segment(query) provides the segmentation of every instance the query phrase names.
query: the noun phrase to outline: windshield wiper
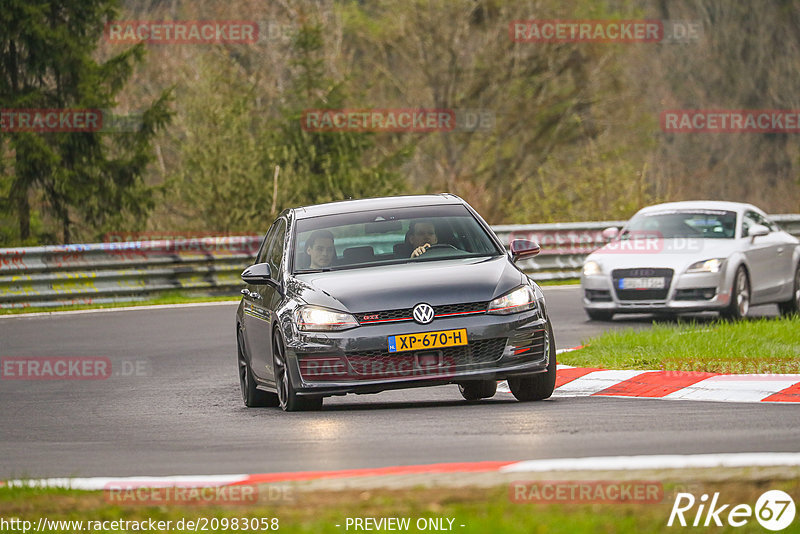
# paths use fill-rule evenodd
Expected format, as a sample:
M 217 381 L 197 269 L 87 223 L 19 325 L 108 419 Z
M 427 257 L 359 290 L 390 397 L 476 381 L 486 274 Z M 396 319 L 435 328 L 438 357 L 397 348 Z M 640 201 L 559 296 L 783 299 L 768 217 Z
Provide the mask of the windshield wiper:
M 332 270 L 332 268 L 328 267 L 324 268 L 314 269 L 303 269 L 294 271 L 294 274 L 306 274 L 315 273 L 328 272 Z

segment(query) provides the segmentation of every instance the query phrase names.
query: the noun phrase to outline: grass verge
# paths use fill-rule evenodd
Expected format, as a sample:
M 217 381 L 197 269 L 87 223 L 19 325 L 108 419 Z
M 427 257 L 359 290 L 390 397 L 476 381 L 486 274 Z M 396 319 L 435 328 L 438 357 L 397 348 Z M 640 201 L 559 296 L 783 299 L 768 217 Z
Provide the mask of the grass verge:
M 241 295 L 224 295 L 190 294 L 177 291 L 169 291 L 151 299 L 132 301 L 125 301 L 105 303 L 74 304 L 65 306 L 47 307 L 32 307 L 13 309 L 0 309 L 0 315 L 11 315 L 33 313 L 40 313 L 81 310 L 114 308 L 157 305 L 192 303 L 227 301 L 236 302 L 241 299 Z
M 671 324 L 655 323 L 649 330 L 637 331 L 630 329 L 606 332 L 585 342 L 586 347 L 580 350 L 562 354 L 559 359 L 559 363 L 583 367 L 600 367 L 608 369 L 659 369 L 683 371 L 702 371 L 724 373 L 761 373 L 800 374 L 800 317 L 774 319 L 766 318 L 733 322 L 721 321 L 705 323 L 683 323 Z
M 565 279 L 555 280 L 547 280 L 537 281 L 533 275 L 533 278 L 539 286 L 551 286 L 574 285 L 579 285 L 580 281 L 578 278 Z
M 645 504 L 614 502 L 599 503 L 547 502 L 512 502 L 509 484 L 488 488 L 423 488 L 399 490 L 362 490 L 298 492 L 279 503 L 219 506 L 158 505 L 152 506 L 110 504 L 101 492 L 47 489 L 0 488 L 0 514 L 4 519 L 17 518 L 37 524 L 39 519 L 85 521 L 141 520 L 172 521 L 170 532 L 183 532 L 195 530 L 174 528 L 179 521 L 206 519 L 211 527 L 211 519 L 277 518 L 280 532 L 341 533 L 355 530 L 352 525 L 346 529 L 347 518 L 370 518 L 393 517 L 410 519 L 409 532 L 417 532 L 416 522 L 421 518 L 439 519 L 444 526 L 452 525 L 451 530 L 467 534 L 476 533 L 530 532 L 575 534 L 600 532 L 611 533 L 643 533 L 668 531 L 667 522 L 678 491 L 689 491 L 699 499 L 701 494 L 720 492 L 719 503 L 746 504 L 753 507 L 761 494 L 768 490 L 783 490 L 796 500 L 800 497 L 800 480 L 787 480 L 731 481 L 685 485 L 663 483 L 663 498 L 660 502 Z M 765 532 L 752 516 L 744 527 L 723 529 L 737 532 Z M 800 521 L 796 520 L 784 533 L 800 532 Z M 237 529 L 218 527 L 198 531 L 233 532 Z M 685 515 L 691 525 L 697 510 L 696 506 Z M 51 528 L 48 532 L 70 532 L 68 528 Z M 727 511 L 720 516 L 726 519 Z

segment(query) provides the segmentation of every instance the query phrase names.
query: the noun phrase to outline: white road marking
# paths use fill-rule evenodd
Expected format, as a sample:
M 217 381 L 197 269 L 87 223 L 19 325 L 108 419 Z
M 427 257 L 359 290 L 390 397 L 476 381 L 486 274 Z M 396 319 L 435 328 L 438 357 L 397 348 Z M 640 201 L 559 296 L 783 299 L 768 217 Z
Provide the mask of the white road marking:
M 251 475 L 240 474 L 236 475 L 190 475 L 150 477 L 146 476 L 122 477 L 57 478 L 25 480 L 12 480 L 5 483 L 10 487 L 38 487 L 65 488 L 81 490 L 101 490 L 109 488 L 156 487 L 213 487 L 227 485 L 247 481 Z
M 141 311 L 178 308 L 229 305 L 238 304 L 239 300 L 232 300 L 228 301 L 220 301 L 189 303 L 183 303 L 156 305 L 131 306 L 111 308 L 103 308 L 80 310 L 73 310 L 9 314 L 4 314 L 0 315 L 0 319 L 26 318 L 47 316 L 47 317 L 97 313 L 136 311 Z
M 499 468 L 499 472 L 542 472 L 560 470 L 566 471 L 579 470 L 623 470 L 701 468 L 727 467 L 770 466 L 800 466 L 800 453 L 721 453 L 719 454 L 672 455 L 656 455 L 568 458 L 523 461 Z

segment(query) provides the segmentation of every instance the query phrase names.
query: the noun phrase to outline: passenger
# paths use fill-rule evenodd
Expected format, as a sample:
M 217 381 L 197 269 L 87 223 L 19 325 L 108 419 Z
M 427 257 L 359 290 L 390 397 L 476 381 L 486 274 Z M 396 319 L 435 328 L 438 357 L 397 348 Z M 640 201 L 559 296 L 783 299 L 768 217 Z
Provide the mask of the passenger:
M 311 269 L 320 269 L 329 268 L 332 264 L 336 256 L 333 234 L 329 231 L 325 230 L 318 230 L 313 232 L 306 241 L 306 252 L 311 259 L 310 266 Z

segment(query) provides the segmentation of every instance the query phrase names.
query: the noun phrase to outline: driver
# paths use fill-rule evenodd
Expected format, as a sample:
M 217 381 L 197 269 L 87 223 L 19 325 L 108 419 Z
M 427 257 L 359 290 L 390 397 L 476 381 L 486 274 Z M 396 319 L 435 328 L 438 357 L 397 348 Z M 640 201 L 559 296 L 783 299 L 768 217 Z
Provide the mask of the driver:
M 414 249 L 410 257 L 415 258 L 425 253 L 430 246 L 438 244 L 438 240 L 434 223 L 428 220 L 421 220 L 410 223 L 408 241 Z

